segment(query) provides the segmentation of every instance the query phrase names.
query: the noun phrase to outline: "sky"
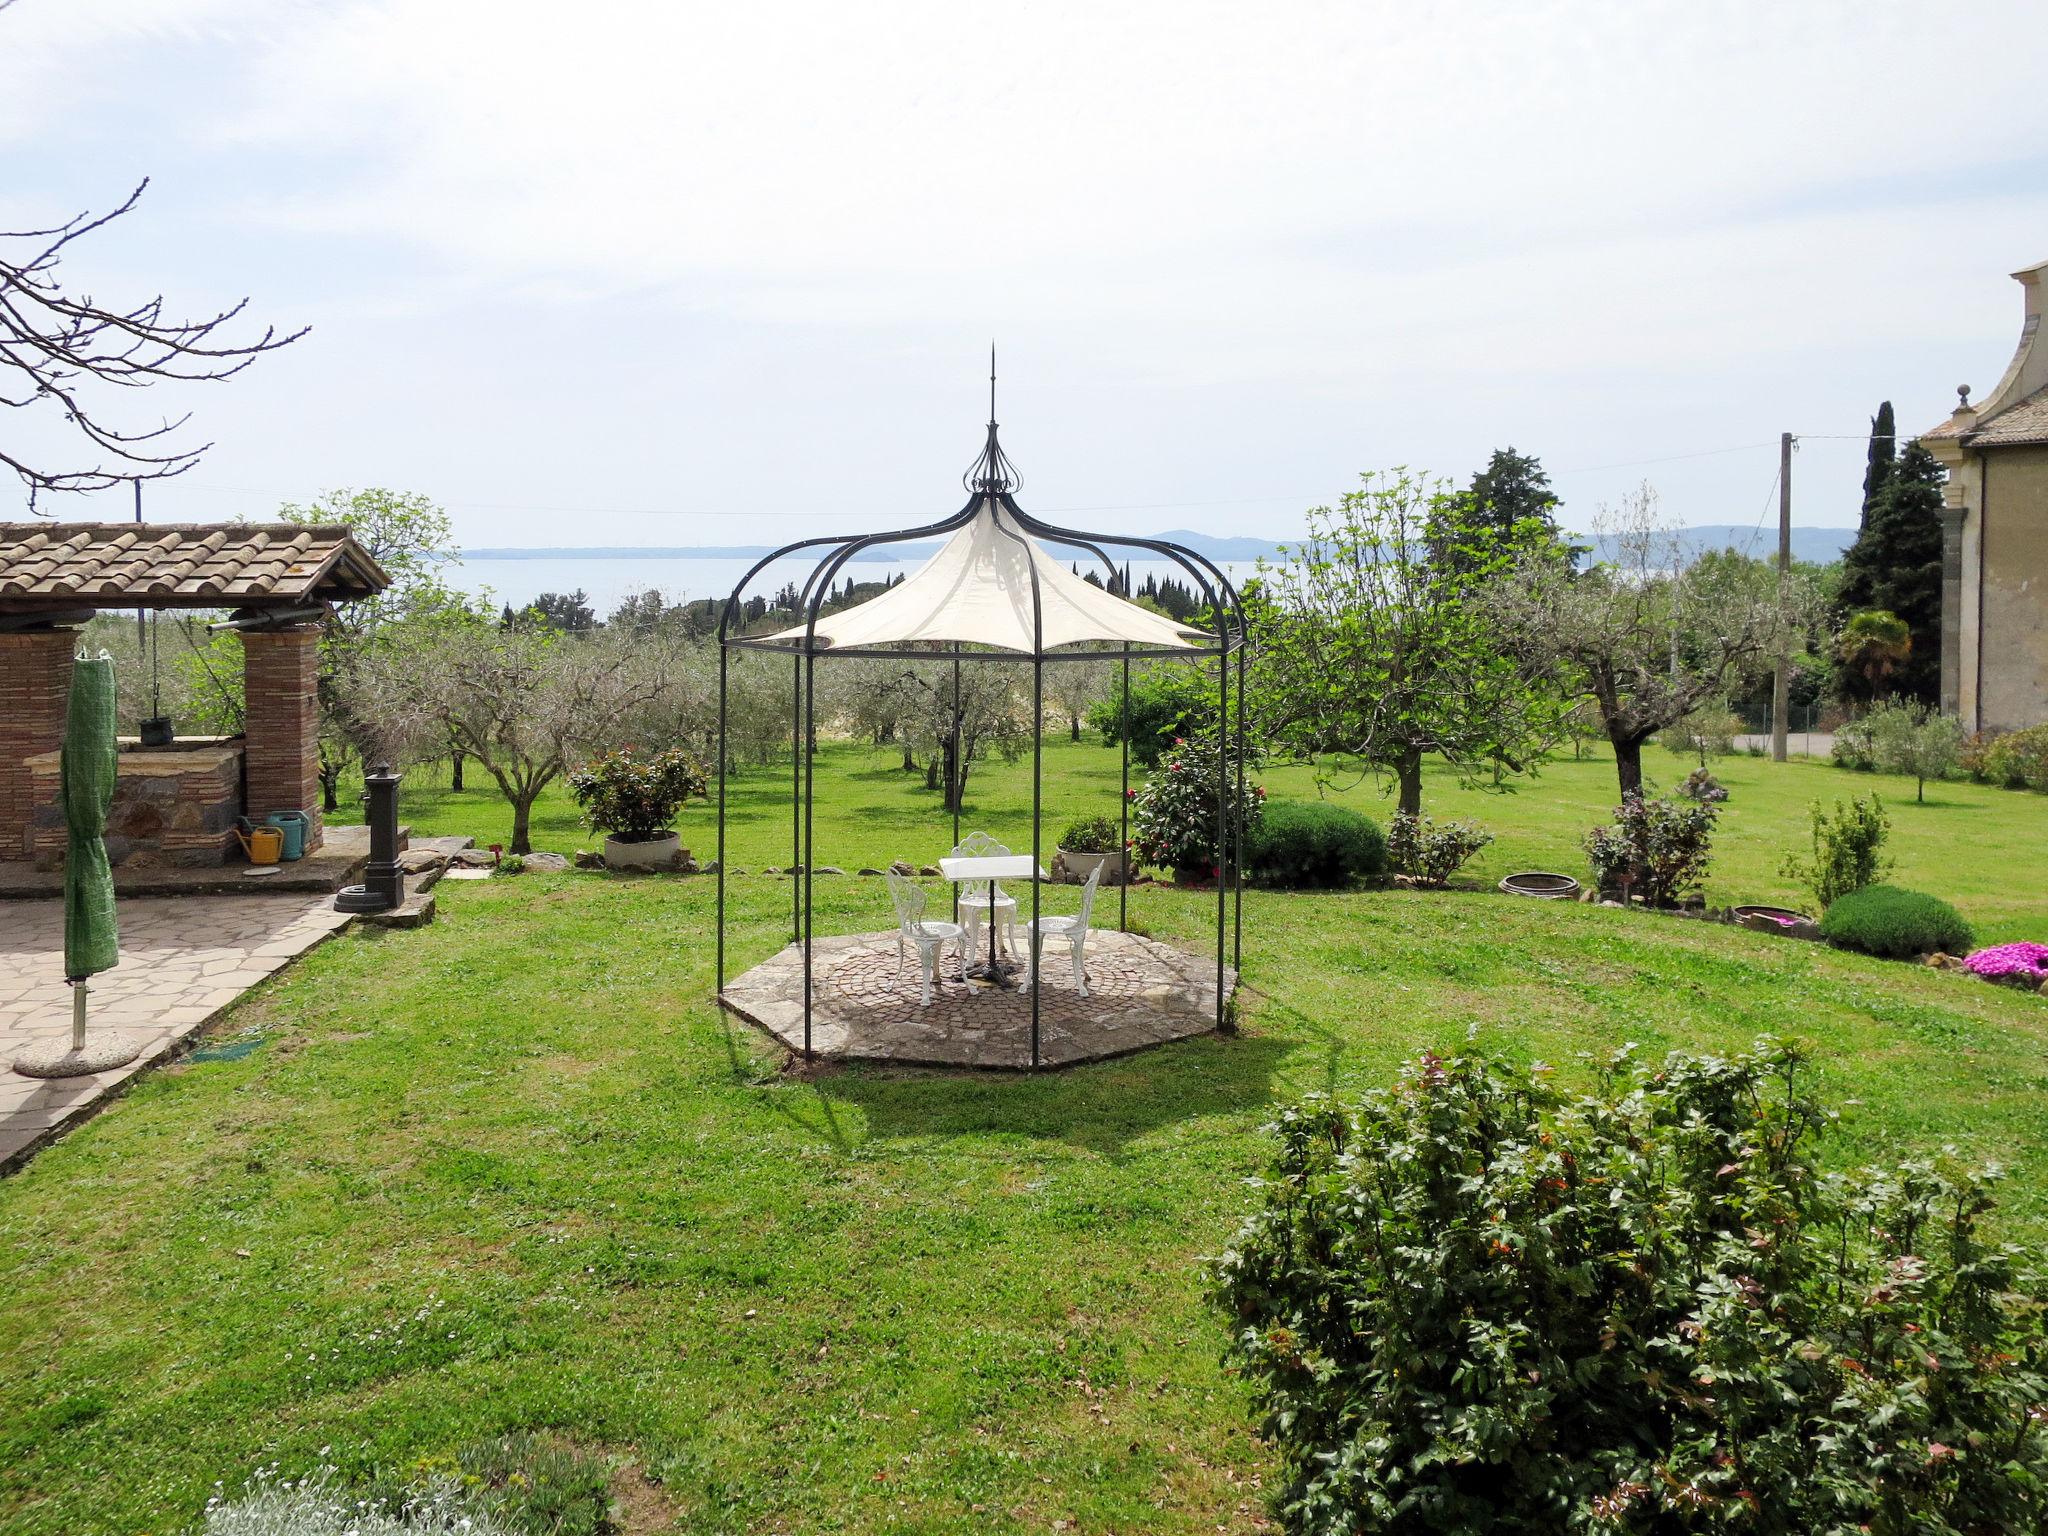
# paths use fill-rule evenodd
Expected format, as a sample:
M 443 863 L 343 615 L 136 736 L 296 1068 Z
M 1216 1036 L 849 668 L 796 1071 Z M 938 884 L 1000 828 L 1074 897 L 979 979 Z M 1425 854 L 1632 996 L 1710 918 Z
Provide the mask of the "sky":
M 1891 3 L 1249 4 L 527 4 L 520 0 L 15 0 L 0 16 L 0 228 L 43 227 L 151 184 L 139 209 L 77 250 L 66 275 L 106 302 L 164 292 L 174 312 L 249 300 L 252 317 L 312 332 L 235 380 L 108 401 L 131 426 L 191 410 L 187 440 L 214 444 L 191 474 L 144 490 L 151 521 L 257 516 L 337 487 L 389 486 L 433 496 L 468 546 L 751 543 L 925 521 L 955 509 L 987 415 L 988 345 L 999 347 L 998 413 L 1028 508 L 1109 530 L 1291 535 L 1367 470 L 1402 465 L 1463 480 L 1502 444 L 1541 456 L 1576 528 L 1647 479 L 1673 522 L 1763 524 L 1774 512 L 1778 433 L 1796 432 L 1795 522 L 1854 524 L 1869 415 L 1889 397 L 1908 431 L 1943 420 L 1962 382 L 1988 392 L 2017 341 L 2022 295 L 2007 273 L 2048 257 L 2048 7 L 1998 0 L 1945 10 Z M 62 518 L 130 516 L 126 491 L 47 503 Z M 58 423 L 0 419 L 13 444 L 61 451 Z

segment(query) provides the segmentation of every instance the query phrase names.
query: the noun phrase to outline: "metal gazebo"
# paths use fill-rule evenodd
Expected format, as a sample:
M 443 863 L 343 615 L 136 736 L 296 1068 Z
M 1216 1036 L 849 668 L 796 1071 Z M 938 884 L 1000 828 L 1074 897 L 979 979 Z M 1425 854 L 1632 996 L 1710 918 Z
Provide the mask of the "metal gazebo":
M 793 934 L 802 951 L 804 1056 L 812 1058 L 812 805 L 815 779 L 814 678 L 820 656 L 952 663 L 956 735 L 962 665 L 1030 661 L 1033 677 L 1032 920 L 1041 917 L 1044 677 L 1048 665 L 1120 662 L 1126 723 L 1133 660 L 1214 658 L 1217 664 L 1219 750 L 1216 759 L 1216 1007 L 1218 1028 L 1226 1026 L 1225 968 L 1242 954 L 1241 810 L 1245 786 L 1244 716 L 1245 616 L 1237 591 L 1221 570 L 1200 553 L 1169 541 L 1060 527 L 1030 515 L 1014 499 L 1022 480 L 998 441 L 992 378 L 987 443 L 962 477 L 969 498 L 959 511 L 935 522 L 884 532 L 816 537 L 788 543 L 756 562 L 733 588 L 720 615 L 716 988 L 724 995 L 727 851 L 728 671 L 735 649 L 788 655 L 791 659 L 792 732 L 791 833 Z M 1136 550 L 1184 571 L 1216 622 L 1214 633 L 1183 624 L 1116 595 L 1127 582 L 1108 549 Z M 820 612 L 846 562 L 872 547 L 949 535 L 927 564 L 875 598 L 829 614 Z M 779 560 L 808 553 L 817 561 L 799 594 L 800 624 L 758 636 L 736 632 L 748 585 Z M 1041 548 L 1040 540 L 1082 552 L 1103 566 L 1104 587 L 1087 582 Z M 1129 845 L 1130 764 L 1127 728 L 1122 753 L 1121 839 Z M 1031 1066 L 1040 1067 L 1040 986 L 1031 990 Z M 1118 926 L 1127 931 L 1128 868 L 1119 889 Z M 953 812 L 954 844 L 960 841 L 958 794 Z

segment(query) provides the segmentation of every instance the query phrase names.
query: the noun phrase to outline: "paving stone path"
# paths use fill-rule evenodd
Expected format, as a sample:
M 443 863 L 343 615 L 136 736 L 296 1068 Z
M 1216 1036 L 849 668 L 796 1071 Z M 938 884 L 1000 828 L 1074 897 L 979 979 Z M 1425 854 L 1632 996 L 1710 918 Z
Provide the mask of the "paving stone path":
M 90 1028 L 130 1031 L 147 1042 L 141 1055 L 127 1066 L 85 1077 L 36 1081 L 11 1071 L 11 1062 L 21 1049 L 68 1036 L 71 1025 L 71 994 L 63 979 L 63 903 L 45 900 L 0 900 L 0 1172 L 14 1167 L 42 1144 L 89 1115 L 134 1074 L 167 1057 L 234 999 L 352 920 L 332 909 L 329 895 L 246 895 L 124 899 L 119 905 L 121 963 L 91 981 Z
M 813 939 L 812 1047 L 819 1056 L 924 1065 L 1029 1068 L 1031 995 L 962 979 L 950 950 L 942 962 L 933 1004 L 921 1007 L 917 960 L 911 953 L 898 981 L 895 933 L 886 932 Z M 1040 1008 L 1040 1063 L 1055 1066 L 1118 1055 L 1215 1029 L 1215 961 L 1141 936 L 1093 929 L 1087 948 L 1088 998 L 1077 995 L 1065 945 L 1048 952 Z M 729 981 L 722 998 L 729 1007 L 794 1050 L 803 1048 L 801 949 L 794 945 Z M 1225 1004 L 1236 986 L 1235 972 L 1225 968 Z

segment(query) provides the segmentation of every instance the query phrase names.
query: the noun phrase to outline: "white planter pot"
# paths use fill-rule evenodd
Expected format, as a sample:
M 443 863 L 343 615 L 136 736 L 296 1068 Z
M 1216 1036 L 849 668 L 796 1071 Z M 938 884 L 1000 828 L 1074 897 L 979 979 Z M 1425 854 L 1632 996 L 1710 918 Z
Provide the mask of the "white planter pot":
M 604 843 L 604 859 L 607 870 L 666 870 L 680 863 L 681 853 L 678 833 L 671 831 L 644 841 L 623 841 L 608 835 Z
M 1120 852 L 1106 853 L 1086 853 L 1060 849 L 1059 853 L 1068 879 L 1071 883 L 1085 883 L 1090 875 L 1100 868 L 1101 873 L 1098 886 L 1110 886 L 1124 883 L 1126 876 L 1126 855 Z

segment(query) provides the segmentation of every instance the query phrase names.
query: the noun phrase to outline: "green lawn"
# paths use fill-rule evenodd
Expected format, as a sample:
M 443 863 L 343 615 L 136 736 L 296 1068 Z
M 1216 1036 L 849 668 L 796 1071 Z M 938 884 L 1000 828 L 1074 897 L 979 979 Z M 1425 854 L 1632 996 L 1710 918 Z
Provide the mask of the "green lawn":
M 1245 1030 L 1039 1078 L 861 1070 L 797 1073 L 711 1004 L 710 880 L 565 874 L 442 887 L 441 919 L 425 931 L 354 933 L 322 948 L 240 1006 L 221 1029 L 266 1041 L 249 1057 L 163 1070 L 0 1187 L 0 1528 L 10 1533 L 172 1532 L 261 1463 L 390 1473 L 500 1429 L 551 1425 L 632 1458 L 662 1478 L 682 1529 L 703 1532 L 1145 1531 L 1250 1529 L 1269 1460 L 1228 1377 L 1198 1269 L 1248 1207 L 1273 1105 L 1308 1090 L 1380 1084 L 1404 1055 L 1467 1035 L 1577 1071 L 1575 1053 L 1615 1046 L 1732 1048 L 1769 1029 L 1811 1040 L 1828 1087 L 1851 1111 L 1836 1154 L 1846 1159 L 1952 1144 L 2011 1164 L 2007 1230 L 2048 1233 L 2048 1003 L 1962 978 L 1673 918 L 1464 893 L 1250 896 Z M 2019 855 L 2042 807 L 2034 797 L 1945 786 L 1926 810 L 1897 805 L 1902 879 L 1955 897 L 1993 937 L 2040 931 L 2042 884 Z M 863 752 L 828 753 L 818 857 L 845 865 L 937 854 L 947 834 L 924 792 Z M 1544 862 L 1577 869 L 1576 838 L 1612 793 L 1608 764 L 1561 765 L 1517 797 L 1463 796 L 1432 780 L 1433 809 L 1478 813 L 1501 834 L 1484 873 Z M 1783 895 L 1772 869 L 1809 796 L 1867 786 L 1826 769 L 1736 760 L 1719 894 Z M 732 881 L 738 964 L 767 956 L 786 937 L 788 882 L 755 873 Z M 745 784 L 737 862 L 786 862 L 779 779 Z M 1131 915 L 1156 935 L 1200 946 L 1212 911 L 1197 894 L 1140 888 Z M 880 881 L 819 878 L 820 932 L 883 924 Z M 1062 748 L 1060 811 L 1115 793 L 1114 754 Z M 407 814 L 420 828 L 494 834 L 485 801 L 411 795 Z M 1019 775 L 986 776 L 969 823 L 1018 837 Z M 568 848 L 582 836 L 559 817 L 536 840 Z
M 1807 847 L 1810 802 L 1877 793 L 1891 812 L 1895 881 L 1953 901 L 1975 924 L 1984 943 L 2048 937 L 2048 881 L 2033 862 L 2048 820 L 2048 797 L 1964 782 L 1931 784 L 1917 804 L 1913 780 L 1842 771 L 1823 761 L 1773 762 L 1735 755 L 1712 764 L 1732 795 L 1723 807 L 1708 895 L 1715 904 L 1809 901 L 1779 870 L 1786 852 Z M 1497 837 L 1467 871 L 1487 886 L 1514 870 L 1546 867 L 1586 877 L 1583 835 L 1610 815 L 1619 795 L 1612 760 L 1603 747 L 1580 762 L 1565 757 L 1503 792 L 1463 788 L 1440 762 L 1427 769 L 1424 811 L 1434 816 L 1475 818 Z M 819 862 L 853 869 L 902 857 L 928 863 L 950 846 L 950 826 L 919 774 L 903 774 L 891 755 L 835 742 L 821 749 L 815 831 Z M 1119 754 L 1092 741 L 1048 743 L 1045 776 L 1046 848 L 1077 815 L 1114 812 L 1120 784 Z M 733 862 L 751 869 L 793 863 L 787 764 L 739 775 L 730 791 Z M 510 810 L 472 764 L 464 794 L 434 787 L 436 769 L 411 775 L 402 791 L 403 817 L 422 834 L 466 834 L 484 843 L 509 839 Z M 983 827 L 1019 848 L 1030 842 L 1030 760 L 975 766 L 962 827 Z M 565 850 L 598 845 L 559 785 L 536 806 L 532 832 L 535 848 Z M 1348 777 L 1325 792 L 1382 820 L 1392 811 L 1390 785 Z M 1314 797 L 1319 791 L 1309 770 L 1288 766 L 1259 774 L 1273 797 Z M 685 842 L 706 858 L 716 843 L 710 808 L 692 806 L 681 823 Z M 1654 787 L 1670 788 L 1694 764 L 1653 746 L 1645 759 Z

